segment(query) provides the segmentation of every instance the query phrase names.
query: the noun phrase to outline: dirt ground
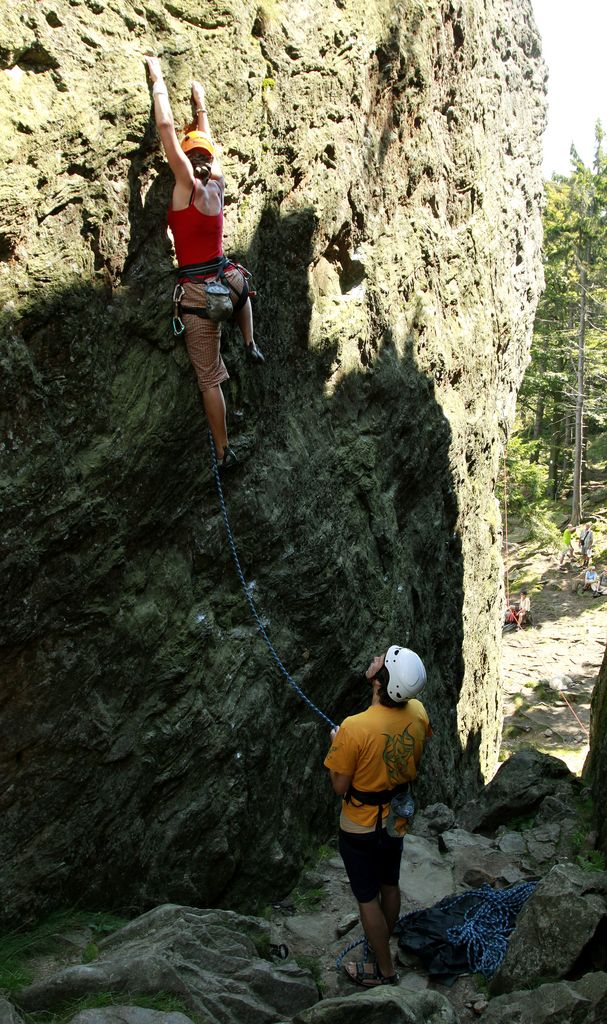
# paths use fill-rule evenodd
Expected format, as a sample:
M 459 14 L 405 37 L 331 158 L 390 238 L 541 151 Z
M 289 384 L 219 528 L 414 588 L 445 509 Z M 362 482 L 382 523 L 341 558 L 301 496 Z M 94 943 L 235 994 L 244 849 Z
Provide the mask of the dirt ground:
M 510 575 L 519 587 L 524 585 L 530 594 L 534 626 L 505 634 L 503 648 L 504 724 L 500 760 L 528 745 L 562 758 L 575 773 L 581 773 L 588 750 L 588 736 L 591 696 L 605 650 L 607 597 L 594 598 L 590 593 L 573 592 L 584 573 L 577 562 L 570 562 L 560 571 L 554 552 L 517 541 L 515 536 L 509 547 Z

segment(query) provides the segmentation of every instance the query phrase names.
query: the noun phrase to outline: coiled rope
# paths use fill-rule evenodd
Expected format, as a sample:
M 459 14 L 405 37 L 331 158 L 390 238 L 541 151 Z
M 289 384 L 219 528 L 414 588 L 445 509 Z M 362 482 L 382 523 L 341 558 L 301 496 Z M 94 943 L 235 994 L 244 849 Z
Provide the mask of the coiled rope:
M 447 929 L 447 939 L 453 946 L 464 945 L 468 962 L 473 973 L 481 973 L 488 980 L 493 976 L 503 962 L 508 946 L 508 938 L 514 928 L 516 917 L 524 904 L 534 891 L 538 883 L 534 881 L 520 884 L 509 889 L 494 890 L 487 883 L 479 889 L 465 892 L 457 896 L 443 906 L 447 908 L 470 896 L 477 896 L 481 898 L 481 904 L 466 911 L 464 924 Z
M 453 897 L 447 897 L 434 906 L 446 910 L 471 897 L 478 897 L 481 902 L 465 911 L 464 924 L 450 927 L 446 932 L 446 940 L 453 946 L 464 946 L 471 973 L 481 973 L 488 980 L 494 975 L 503 962 L 508 946 L 508 938 L 514 928 L 516 917 L 524 904 L 534 891 L 538 883 L 534 881 L 519 884 L 508 889 L 494 890 L 488 883 L 475 890 L 467 890 Z M 364 961 L 368 956 L 368 941 L 364 936 L 348 945 L 336 959 L 336 969 L 340 970 L 345 955 L 362 944 Z M 419 915 L 421 911 L 414 911 L 398 919 L 395 931 L 403 924 Z
M 270 639 L 258 613 L 251 595 L 251 588 L 247 586 L 238 555 L 230 524 L 222 487 L 215 445 L 211 432 L 208 433 L 211 453 L 211 464 L 229 546 L 242 590 L 258 630 L 279 670 L 290 686 L 303 702 L 332 729 L 337 728 L 336 724 L 321 710 L 317 707 L 298 685 L 285 668 Z

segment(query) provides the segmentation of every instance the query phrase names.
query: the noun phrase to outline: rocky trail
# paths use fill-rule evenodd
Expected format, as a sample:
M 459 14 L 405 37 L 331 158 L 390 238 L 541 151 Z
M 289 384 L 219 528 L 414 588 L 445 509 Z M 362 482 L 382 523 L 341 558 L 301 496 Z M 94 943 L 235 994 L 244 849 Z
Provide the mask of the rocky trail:
M 503 641 L 504 720 L 501 759 L 524 747 L 530 746 L 562 758 L 573 772 L 580 774 L 587 756 L 591 697 L 605 649 L 607 597 L 593 598 L 589 592 L 577 591 L 584 574 L 578 562 L 568 562 L 561 571 L 554 551 L 519 540 L 515 534 L 510 550 L 510 574 L 515 583 L 510 592 L 515 596 L 518 588 L 525 587 L 530 592 L 534 622 L 532 627 L 504 634 Z
M 443 804 L 432 805 L 417 814 L 412 833 L 406 837 L 401 878 L 402 914 L 432 906 L 443 898 L 488 886 L 495 891 L 541 879 L 521 912 L 502 965 L 491 981 L 470 970 L 449 987 L 417 958 L 393 943 L 401 974 L 398 986 L 370 991 L 358 989 L 336 967 L 336 958 L 354 943 L 345 960 L 362 958 L 361 932 L 341 860 L 333 846 L 325 847 L 290 896 L 256 918 L 229 911 L 165 905 L 154 909 L 94 943 L 91 928 L 69 929 L 58 937 L 62 954 L 30 961 L 36 980 L 13 995 L 18 1009 L 0 999 L 1 1024 L 196 1024 L 320 1024 L 325 1021 L 347 1024 L 365 1020 L 397 1024 L 467 1024 L 482 1017 L 485 1024 L 510 1023 L 517 1007 L 521 1024 L 573 1024 L 583 1019 L 590 1024 L 604 1022 L 607 1009 L 607 975 L 600 970 L 607 956 L 603 922 L 607 916 L 607 875 L 592 858 L 586 790 L 561 760 L 528 749 L 510 758 L 480 795 L 455 814 Z M 576 912 L 563 928 L 561 897 Z M 481 946 L 497 925 L 475 933 Z M 552 979 L 551 983 L 531 992 L 541 977 Z M 558 1018 L 550 1015 L 555 1004 L 560 1007 Z

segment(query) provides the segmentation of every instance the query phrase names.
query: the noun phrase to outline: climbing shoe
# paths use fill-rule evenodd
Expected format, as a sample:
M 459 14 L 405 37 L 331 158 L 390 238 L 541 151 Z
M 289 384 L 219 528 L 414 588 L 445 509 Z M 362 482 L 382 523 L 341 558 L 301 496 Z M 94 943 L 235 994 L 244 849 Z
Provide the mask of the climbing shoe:
M 229 445 L 224 450 L 223 456 L 219 464 L 219 472 L 222 473 L 238 464 L 238 460 L 233 450 Z
M 257 364 L 263 364 L 265 361 L 265 357 L 255 342 L 253 342 L 245 347 L 247 360 L 252 363 Z

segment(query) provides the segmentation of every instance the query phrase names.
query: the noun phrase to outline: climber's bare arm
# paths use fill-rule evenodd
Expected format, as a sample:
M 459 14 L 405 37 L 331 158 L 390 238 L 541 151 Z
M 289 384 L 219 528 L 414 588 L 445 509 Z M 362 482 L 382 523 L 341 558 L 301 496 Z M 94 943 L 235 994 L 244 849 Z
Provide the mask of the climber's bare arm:
M 159 59 L 153 56 L 145 56 L 150 77 L 153 84 L 154 106 L 155 120 L 167 158 L 170 167 L 175 177 L 176 191 L 183 194 L 184 202 L 187 206 L 188 198 L 194 185 L 194 174 L 192 166 L 181 148 L 175 129 L 173 116 L 168 97 L 168 91 L 165 84 Z M 179 200 L 181 195 L 174 197 Z M 182 204 L 178 201 L 177 206 Z
M 195 112 L 197 129 L 203 132 L 213 138 L 210 125 L 206 103 L 205 89 L 199 81 L 192 80 L 192 104 Z M 215 142 L 217 150 L 212 162 L 210 176 L 210 180 L 217 181 L 223 193 L 224 185 L 224 179 L 219 155 L 220 149 Z

